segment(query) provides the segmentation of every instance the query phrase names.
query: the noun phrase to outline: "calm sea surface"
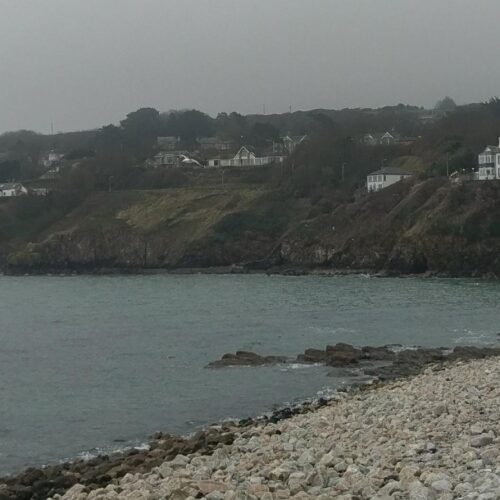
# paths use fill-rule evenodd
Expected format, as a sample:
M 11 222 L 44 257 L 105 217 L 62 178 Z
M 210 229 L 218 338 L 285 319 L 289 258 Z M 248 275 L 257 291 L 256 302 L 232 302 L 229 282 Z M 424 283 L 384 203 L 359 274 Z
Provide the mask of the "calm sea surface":
M 432 346 L 497 343 L 500 339 L 500 283 L 469 280 L 369 279 L 359 276 L 334 278 L 265 276 L 160 275 L 152 276 L 82 277 L 0 277 L 0 473 L 12 472 L 26 466 L 53 462 L 87 452 L 112 449 L 142 442 L 155 430 L 187 434 L 203 425 L 223 418 L 255 416 L 282 404 L 316 396 L 346 381 L 326 376 L 328 369 L 321 367 L 234 368 L 223 370 L 208 370 L 203 367 L 226 352 L 242 349 L 267 354 L 296 355 L 306 349 L 342 341 L 360 345 L 398 344 Z

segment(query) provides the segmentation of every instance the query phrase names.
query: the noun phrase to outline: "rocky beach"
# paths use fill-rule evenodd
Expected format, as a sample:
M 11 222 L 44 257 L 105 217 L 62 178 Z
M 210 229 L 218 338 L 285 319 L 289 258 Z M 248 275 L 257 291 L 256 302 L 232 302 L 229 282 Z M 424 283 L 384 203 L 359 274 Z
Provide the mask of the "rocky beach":
M 327 405 L 282 421 L 235 430 L 232 444 L 220 444 L 210 456 L 197 453 L 181 454 L 146 473 L 128 473 L 119 481 L 104 488 L 91 490 L 80 484 L 75 485 L 65 495 L 52 498 L 72 500 L 129 498 L 134 499 L 186 499 L 205 498 L 213 500 L 252 499 L 370 499 L 374 498 L 421 499 L 443 499 L 463 498 L 491 500 L 500 498 L 500 429 L 498 419 L 500 411 L 500 358 L 465 362 L 459 361 L 451 366 L 430 366 L 422 373 L 411 379 L 391 383 L 377 389 L 340 393 Z
M 500 499 L 500 390 L 498 386 L 500 363 L 499 348 L 456 347 L 453 351 L 442 349 L 418 349 L 396 352 L 386 347 L 356 348 L 345 343 L 322 349 L 309 349 L 292 361 L 322 362 L 337 369 L 358 369 L 362 374 L 360 382 L 340 391 L 330 400 L 321 400 L 283 409 L 259 418 L 213 425 L 186 438 L 157 433 L 146 448 L 38 469 L 29 469 L 20 475 L 0 480 L 0 499 L 59 499 L 73 500 L 125 498 L 136 499 L 183 499 L 206 498 L 214 500 L 248 499 L 315 498 L 369 499 L 374 498 L 424 499 Z M 259 366 L 271 362 L 286 363 L 283 357 L 263 357 L 247 352 L 238 352 L 212 364 L 212 369 L 244 364 Z

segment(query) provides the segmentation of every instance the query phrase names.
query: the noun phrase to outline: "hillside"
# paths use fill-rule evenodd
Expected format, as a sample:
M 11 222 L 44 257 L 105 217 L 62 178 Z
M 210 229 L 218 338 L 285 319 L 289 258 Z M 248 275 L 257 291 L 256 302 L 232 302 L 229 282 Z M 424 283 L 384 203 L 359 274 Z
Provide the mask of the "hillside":
M 399 183 L 377 193 L 365 194 L 346 202 L 332 196 L 331 200 L 292 196 L 270 185 L 210 185 L 147 191 L 98 192 L 93 194 L 66 214 L 53 221 L 48 220 L 42 230 L 27 232 L 16 238 L 3 238 L 0 243 L 4 257 L 4 267 L 11 272 L 44 272 L 58 270 L 92 271 L 113 268 L 136 270 L 239 265 L 263 269 L 309 268 L 350 269 L 412 273 L 435 272 L 452 275 L 500 275 L 500 182 L 487 182 L 452 185 L 444 177 Z

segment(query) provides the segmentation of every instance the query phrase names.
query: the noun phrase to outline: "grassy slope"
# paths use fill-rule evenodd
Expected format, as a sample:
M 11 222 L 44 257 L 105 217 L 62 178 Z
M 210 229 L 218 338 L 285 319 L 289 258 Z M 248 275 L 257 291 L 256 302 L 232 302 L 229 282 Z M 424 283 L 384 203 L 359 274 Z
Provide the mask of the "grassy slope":
M 279 218 L 277 226 L 266 227 L 281 202 L 273 199 L 272 192 L 262 187 L 232 185 L 228 187 L 216 186 L 197 187 L 149 191 L 98 193 L 93 195 L 72 212 L 37 235 L 34 243 L 23 246 L 9 257 L 12 265 L 52 267 L 93 266 L 108 265 L 122 267 L 158 267 L 184 265 L 222 265 L 248 258 L 252 259 L 255 254 L 267 253 L 276 235 L 269 232 L 285 230 L 289 217 Z M 255 238 L 249 233 L 254 226 L 258 227 L 259 236 Z M 295 215 L 293 209 L 286 214 Z
M 9 261 L 12 265 L 30 269 L 121 267 L 204 267 L 265 260 L 296 266 L 327 266 L 363 269 L 392 269 L 406 272 L 443 271 L 457 274 L 500 273 L 500 183 L 469 183 L 465 185 L 450 185 L 443 177 L 423 181 L 402 182 L 380 192 L 361 196 L 355 201 L 331 204 L 330 208 L 324 209 L 324 199 L 313 207 L 310 199 L 286 197 L 279 191 L 264 187 L 239 184 L 206 186 L 149 191 L 135 191 L 94 194 L 75 209 L 37 233 L 30 232 L 24 239 L 16 241 L 16 250 L 10 249 Z

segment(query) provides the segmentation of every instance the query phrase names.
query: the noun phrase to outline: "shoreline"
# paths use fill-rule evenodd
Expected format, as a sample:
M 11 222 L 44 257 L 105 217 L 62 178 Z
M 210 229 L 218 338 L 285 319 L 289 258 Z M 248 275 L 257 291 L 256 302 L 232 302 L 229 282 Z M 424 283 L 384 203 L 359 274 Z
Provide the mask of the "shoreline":
M 203 429 L 188 436 L 174 436 L 160 431 L 153 434 L 147 448 L 142 449 L 132 448 L 108 455 L 100 455 L 89 460 L 76 459 L 55 465 L 39 467 L 31 467 L 18 474 L 14 474 L 0 479 L 0 499 L 44 499 L 48 496 L 61 495 L 80 484 L 83 488 L 94 489 L 110 487 L 117 484 L 126 476 L 133 474 L 148 474 L 165 463 L 187 455 L 210 456 L 218 449 L 231 446 L 241 433 L 256 431 L 268 425 L 275 425 L 301 415 L 313 414 L 325 407 L 332 407 L 340 400 L 376 390 L 415 378 L 428 369 L 439 372 L 459 364 L 466 364 L 475 360 L 498 359 L 500 355 L 499 348 L 462 348 L 461 355 L 433 360 L 432 356 L 421 362 L 407 361 L 407 366 L 397 366 L 394 371 L 381 370 L 379 375 L 375 380 L 355 382 L 348 386 L 338 389 L 331 398 L 310 399 L 292 406 L 286 406 L 272 412 L 249 419 L 225 421 L 208 425 Z M 412 353 L 409 359 L 415 359 Z
M 443 366 L 429 365 L 416 376 L 376 386 L 375 390 L 360 388 L 339 394 L 324 405 L 277 420 L 233 429 L 230 442 L 219 444 L 212 453 L 199 452 L 179 454 L 146 472 L 131 471 L 118 481 L 97 487 L 76 484 L 62 496 L 56 494 L 51 499 L 78 500 L 128 498 L 133 499 L 158 500 L 163 498 L 224 500 L 255 499 L 269 500 L 290 498 L 301 500 L 338 498 L 343 500 L 396 499 L 449 500 L 456 498 L 496 500 L 500 489 L 500 431 L 497 418 L 500 407 L 500 390 L 497 383 L 500 372 L 500 358 L 459 361 Z
M 26 277 L 35 276 L 53 276 L 57 277 L 76 276 L 139 276 L 162 275 L 242 275 L 297 276 L 335 277 L 344 276 L 364 276 L 374 278 L 401 278 L 476 279 L 486 281 L 499 281 L 500 277 L 491 272 L 460 274 L 438 271 L 428 271 L 421 273 L 406 273 L 395 270 L 389 270 L 338 268 L 287 266 L 279 266 L 264 268 L 233 264 L 227 266 L 172 268 L 135 268 L 111 267 L 52 269 L 29 270 L 25 269 L 1 269 L 0 276 Z

